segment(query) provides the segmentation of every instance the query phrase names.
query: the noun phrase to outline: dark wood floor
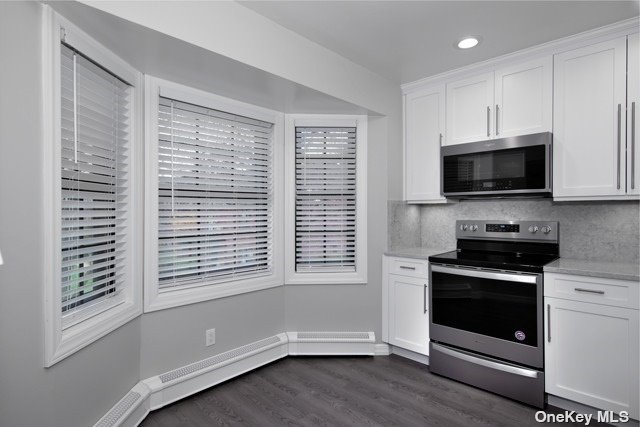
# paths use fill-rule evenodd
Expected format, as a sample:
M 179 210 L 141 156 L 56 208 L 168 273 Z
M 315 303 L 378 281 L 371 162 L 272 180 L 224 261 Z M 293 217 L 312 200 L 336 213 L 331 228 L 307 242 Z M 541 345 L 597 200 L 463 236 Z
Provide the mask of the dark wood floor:
M 149 414 L 143 423 L 143 427 L 223 426 L 407 426 L 539 426 L 534 417 L 535 409 L 430 373 L 424 365 L 394 355 L 387 357 L 292 357 L 281 360 L 219 385 Z M 558 412 L 554 407 L 549 412 Z

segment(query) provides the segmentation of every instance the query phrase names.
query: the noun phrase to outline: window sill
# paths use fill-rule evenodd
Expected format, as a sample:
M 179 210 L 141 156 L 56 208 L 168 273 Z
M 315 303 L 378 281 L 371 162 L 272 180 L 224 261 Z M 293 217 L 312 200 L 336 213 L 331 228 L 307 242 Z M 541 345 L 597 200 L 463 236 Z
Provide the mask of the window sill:
M 354 273 L 323 273 L 311 272 L 309 273 L 293 273 L 289 274 L 285 281 L 285 285 L 325 285 L 329 284 L 340 285 L 367 285 L 367 278 L 366 274 Z
M 200 286 L 183 289 L 169 290 L 157 292 L 157 288 L 145 294 L 145 303 L 144 311 L 145 313 L 222 298 L 281 286 L 283 285 L 282 278 L 275 274 L 266 275 L 239 281 L 204 283 Z
M 56 333 L 55 343 L 47 343 L 48 350 L 45 362 L 45 367 L 50 367 L 69 356 L 129 322 L 142 314 L 142 310 L 139 305 L 131 301 L 125 301 L 94 316 L 88 318 L 72 326 L 65 329 L 60 333 Z

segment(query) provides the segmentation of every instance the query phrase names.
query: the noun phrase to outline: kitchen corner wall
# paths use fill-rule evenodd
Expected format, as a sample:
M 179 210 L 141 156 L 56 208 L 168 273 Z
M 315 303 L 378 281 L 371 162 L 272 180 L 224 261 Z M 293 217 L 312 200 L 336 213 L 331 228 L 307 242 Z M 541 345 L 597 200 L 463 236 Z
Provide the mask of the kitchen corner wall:
M 638 262 L 640 258 L 640 203 L 635 201 L 577 202 L 554 202 L 546 199 L 514 200 L 467 200 L 456 203 L 439 205 L 410 205 L 400 201 L 388 201 L 388 249 L 418 246 L 440 248 L 444 250 L 451 250 L 455 248 L 455 221 L 459 219 L 536 220 L 558 221 L 560 225 L 560 256 L 567 258 L 620 262 Z

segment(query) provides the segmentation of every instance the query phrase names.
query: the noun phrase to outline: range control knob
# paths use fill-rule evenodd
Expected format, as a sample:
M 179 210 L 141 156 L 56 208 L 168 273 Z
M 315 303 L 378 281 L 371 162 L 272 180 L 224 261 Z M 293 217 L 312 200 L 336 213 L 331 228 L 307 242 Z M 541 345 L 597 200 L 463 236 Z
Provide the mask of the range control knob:
M 535 233 L 539 230 L 538 226 L 530 226 L 528 229 L 530 233 Z
M 468 225 L 466 224 L 461 224 L 460 226 L 460 230 L 462 231 L 466 231 L 468 229 Z
M 549 234 L 551 231 L 551 227 L 549 226 L 543 226 L 541 229 L 541 231 L 545 234 Z
M 477 232 L 478 226 L 474 224 L 475 225 L 471 225 L 470 227 L 471 231 L 475 232 L 476 230 Z

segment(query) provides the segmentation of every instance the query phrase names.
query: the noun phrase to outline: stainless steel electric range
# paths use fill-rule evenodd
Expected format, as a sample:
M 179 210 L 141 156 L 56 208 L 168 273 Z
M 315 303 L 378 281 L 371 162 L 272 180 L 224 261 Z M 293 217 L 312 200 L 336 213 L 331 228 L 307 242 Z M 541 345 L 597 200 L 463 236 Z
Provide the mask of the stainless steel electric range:
M 558 223 L 545 221 L 499 221 L 467 220 L 456 222 L 457 250 L 429 257 L 430 267 L 430 371 L 491 391 L 537 407 L 544 407 L 543 290 L 543 266 L 559 256 Z

